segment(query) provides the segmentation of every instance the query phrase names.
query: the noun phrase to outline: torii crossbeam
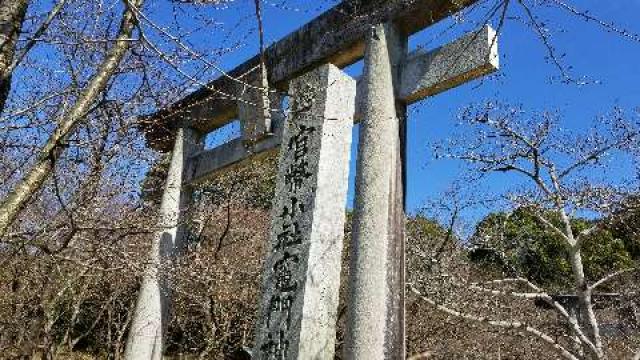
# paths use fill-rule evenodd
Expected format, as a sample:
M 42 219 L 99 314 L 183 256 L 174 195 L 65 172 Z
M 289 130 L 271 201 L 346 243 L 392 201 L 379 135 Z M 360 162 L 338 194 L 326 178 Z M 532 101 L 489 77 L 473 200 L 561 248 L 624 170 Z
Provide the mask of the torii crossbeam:
M 346 0 L 320 15 L 302 27 L 267 48 L 265 54 L 269 83 L 281 90 L 286 89 L 290 80 L 322 64 L 329 63 L 342 68 L 361 60 L 364 55 L 366 37 L 372 25 L 388 22 L 393 22 L 405 36 L 409 36 L 477 2 L 477 0 Z M 239 82 L 258 83 L 260 56 L 256 55 L 180 101 L 150 116 L 145 129 L 148 143 L 157 150 L 170 151 L 172 147 L 174 130 L 181 126 L 187 126 L 195 129 L 201 133 L 208 133 L 225 125 L 237 118 L 239 105 L 237 98 Z

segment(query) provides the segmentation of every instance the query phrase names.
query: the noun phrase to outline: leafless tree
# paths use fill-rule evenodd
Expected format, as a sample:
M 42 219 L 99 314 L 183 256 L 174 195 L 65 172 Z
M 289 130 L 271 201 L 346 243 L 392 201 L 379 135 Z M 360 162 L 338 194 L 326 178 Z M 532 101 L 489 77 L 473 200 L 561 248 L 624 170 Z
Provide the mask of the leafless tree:
M 10 89 L 12 69 L 12 62 L 13 64 L 15 50 L 20 32 L 26 13 L 29 2 L 28 0 L 3 0 L 0 4 L 0 114 L 2 111 Z
M 244 18 L 237 19 L 242 29 L 219 44 L 195 42 L 189 37 L 196 32 L 226 34 L 211 13 L 219 7 L 235 5 L 234 1 L 172 1 L 172 19 L 154 17 L 154 6 L 143 6 L 142 0 L 64 0 L 52 1 L 0 0 L 0 107 L 2 111 L 0 139 L 0 196 L 0 283 L 3 287 L 0 303 L 0 353 L 18 357 L 38 354 L 49 358 L 80 349 L 120 358 L 133 320 L 139 281 L 144 273 L 154 233 L 160 229 L 155 219 L 157 205 L 139 199 L 137 184 L 145 170 L 160 157 L 143 145 L 137 126 L 142 121 L 138 116 L 166 106 L 197 87 L 205 87 L 213 77 L 227 76 L 218 59 L 255 38 L 260 44 L 262 83 L 246 84 L 263 90 L 262 104 L 253 104 L 269 109 L 265 51 L 264 6 L 295 6 L 295 1 L 270 3 L 255 0 Z M 268 222 L 266 210 L 236 199 L 237 193 L 246 190 L 239 180 L 215 186 L 194 210 L 196 234 L 200 245 L 165 268 L 175 296 L 169 332 L 170 345 L 184 350 L 201 339 L 198 351 L 203 358 L 229 352 L 229 347 L 250 344 L 256 286 L 262 253 L 252 245 Z M 536 16 L 536 6 L 552 6 L 637 42 L 635 34 L 600 20 L 562 1 L 513 1 L 479 1 L 490 8 L 488 14 L 501 25 L 515 9 L 555 54 L 543 24 Z M 455 215 L 443 237 L 424 253 L 429 258 L 445 258 L 460 250 L 455 241 L 455 227 L 466 204 L 458 203 L 449 207 Z M 581 331 L 594 347 L 583 341 L 584 350 L 598 349 L 595 336 L 581 325 Z M 236 254 L 246 254 L 251 266 L 238 273 L 234 269 L 246 265 Z M 234 276 L 251 283 L 250 289 L 231 281 Z M 8 98 L 11 73 L 21 73 L 13 76 L 14 90 Z M 192 340 L 180 343 L 172 331 Z M 485 294 L 486 284 L 477 284 L 475 291 Z M 196 16 L 183 9 L 197 5 Z M 89 350 L 91 341 L 105 344 Z M 229 96 L 211 88 L 213 96 Z M 576 242 L 581 234 L 571 234 Z M 260 200 L 268 203 L 269 195 Z
M 80 94 L 76 102 L 58 122 L 57 126 L 37 155 L 36 161 L 28 172 L 15 186 L 0 206 L 0 236 L 5 234 L 8 228 L 36 191 L 41 187 L 53 168 L 56 160 L 64 146 L 64 142 L 90 110 L 100 95 L 104 91 L 122 59 L 126 54 L 135 25 L 136 21 L 132 7 L 137 8 L 142 5 L 142 0 L 134 0 L 126 5 L 126 9 L 123 15 L 117 37 L 109 52 L 91 80 Z
M 632 179 L 620 182 L 608 177 L 598 177 L 597 174 L 612 165 L 609 161 L 624 161 L 624 155 L 634 154 L 640 135 L 637 113 L 627 114 L 617 108 L 613 113 L 598 119 L 597 125 L 585 134 L 563 131 L 559 127 L 557 115 L 552 113 L 528 114 L 519 107 L 511 107 L 501 104 L 489 103 L 483 106 L 469 107 L 461 115 L 461 126 L 466 129 L 463 136 L 438 145 L 435 150 L 440 155 L 464 161 L 471 165 L 475 177 L 485 177 L 492 173 L 518 175 L 524 180 L 522 187 L 508 194 L 508 199 L 517 207 L 526 207 L 532 210 L 539 223 L 561 238 L 568 250 L 568 260 L 571 265 L 573 284 L 572 290 L 578 300 L 580 315 L 572 315 L 571 310 L 539 285 L 522 276 L 470 284 L 470 289 L 482 293 L 543 301 L 549 304 L 569 326 L 570 338 L 575 340 L 574 348 L 563 344 L 536 327 L 526 319 L 494 320 L 450 307 L 414 289 L 425 301 L 449 315 L 529 334 L 546 343 L 566 359 L 590 358 L 607 359 L 607 350 L 593 302 L 594 295 L 600 287 L 625 279 L 627 283 L 637 272 L 637 265 L 614 271 L 598 279 L 586 279 L 582 254 L 585 242 L 592 241 L 595 234 L 606 227 L 630 195 L 637 190 L 637 183 Z M 578 231 L 572 223 L 573 218 L 588 213 L 595 219 L 590 227 Z

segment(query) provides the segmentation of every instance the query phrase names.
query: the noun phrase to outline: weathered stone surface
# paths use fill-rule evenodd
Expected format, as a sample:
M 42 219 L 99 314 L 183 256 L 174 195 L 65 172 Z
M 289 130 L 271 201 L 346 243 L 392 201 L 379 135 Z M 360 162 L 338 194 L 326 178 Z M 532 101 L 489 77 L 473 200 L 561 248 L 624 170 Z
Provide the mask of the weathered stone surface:
M 408 105 L 460 85 L 499 70 L 498 41 L 495 31 L 487 25 L 452 42 L 432 50 L 419 49 L 412 52 L 403 59 L 402 72 L 396 96 L 398 100 Z M 355 119 L 358 123 L 362 118 L 364 92 L 365 83 L 358 77 L 356 112 Z
M 388 295 L 386 300 L 387 304 L 385 347 L 385 358 L 390 359 L 406 359 L 405 291 L 405 228 L 406 220 L 405 213 L 406 163 L 406 138 L 407 104 L 398 98 L 398 89 L 408 50 L 408 38 L 396 31 L 387 37 L 391 40 L 388 47 L 392 64 L 392 73 L 394 86 L 397 124 L 397 131 L 395 135 L 395 147 L 392 168 L 392 174 L 390 194 L 389 225 L 389 247 L 387 253 L 387 281 Z
M 476 32 L 469 33 L 451 43 L 426 53 L 422 50 L 414 51 L 408 56 L 402 72 L 402 79 L 398 97 L 408 103 L 412 103 L 460 85 L 476 78 L 481 77 L 497 70 L 499 66 L 497 34 L 488 24 Z
M 186 128 L 180 128 L 177 133 L 159 212 L 158 226 L 159 230 L 154 239 L 138 297 L 127 341 L 125 358 L 129 360 L 160 360 L 163 354 L 164 342 L 163 334 L 168 323 L 167 317 L 169 298 L 169 292 L 165 283 L 165 276 L 162 272 L 164 263 L 183 249 L 183 229 L 180 223 L 180 214 L 190 201 L 190 194 L 183 186 L 184 173 L 188 162 L 188 157 L 200 148 L 202 143 L 200 135 L 196 131 Z
M 398 349 L 397 339 L 398 331 L 404 343 L 401 319 L 392 319 L 401 312 L 404 305 L 393 299 L 394 291 L 391 287 L 395 280 L 393 272 L 399 266 L 389 262 L 397 260 L 389 256 L 394 249 L 395 202 L 403 198 L 396 199 L 397 166 L 401 166 L 399 137 L 400 131 L 394 91 L 394 79 L 397 84 L 399 66 L 402 62 L 402 51 L 406 51 L 405 41 L 392 24 L 380 24 L 373 27 L 367 41 L 363 81 L 362 120 L 358 156 L 352 250 L 350 270 L 349 299 L 345 353 L 346 359 L 390 359 L 403 358 L 405 348 Z M 393 284 L 402 288 L 404 284 Z
M 267 136 L 263 136 L 252 141 L 247 139 L 243 136 L 211 149 L 199 152 L 193 155 L 189 162 L 189 169 L 187 177 L 185 181 L 190 184 L 205 181 L 215 174 L 216 171 L 238 164 L 252 157 L 266 155 L 271 152 L 277 150 L 281 143 L 284 120 L 284 113 L 281 109 L 272 111 L 271 126 L 271 133 Z M 252 113 L 257 119 L 261 115 L 254 109 L 247 109 L 246 116 Z M 281 95 L 274 95 L 273 98 L 277 99 L 280 109 L 282 106 L 281 99 Z
M 255 156 L 266 155 L 271 152 L 277 150 L 281 142 L 281 134 L 277 132 L 276 133 L 256 143 L 248 145 L 242 138 L 235 139 L 227 143 L 214 148 L 200 152 L 194 155 L 190 162 L 191 166 L 188 177 L 186 181 L 190 184 L 205 181 L 217 171 L 227 167 L 235 165 Z
M 355 81 L 332 65 L 325 65 L 294 80 L 291 85 L 292 100 L 290 117 L 284 129 L 272 216 L 271 243 L 265 267 L 263 296 L 261 306 L 262 311 L 257 326 L 256 343 L 253 353 L 255 359 L 334 359 L 335 328 L 340 278 L 340 267 L 351 139 L 352 120 L 355 104 Z
M 236 93 L 238 97 L 238 115 L 241 125 L 242 138 L 245 143 L 252 144 L 268 136 L 272 136 L 274 132 L 273 123 L 282 123 L 284 116 L 281 106 L 283 100 L 281 94 L 271 89 L 269 92 L 268 103 L 264 105 L 264 90 L 259 86 L 262 86 L 262 81 L 258 81 L 254 83 L 247 83 L 252 80 L 246 77 L 239 79 L 245 82 L 236 84 Z M 253 76 L 253 80 L 261 78 Z
M 270 77 L 269 83 L 280 89 L 286 88 L 287 82 L 296 76 L 310 70 L 319 65 L 328 62 L 342 68 L 361 59 L 364 53 L 364 38 L 372 25 L 389 21 L 395 22 L 405 35 L 410 35 L 476 2 L 476 0 L 349 0 L 342 2 L 266 49 L 267 69 Z M 168 150 L 170 145 L 171 129 L 177 124 L 188 124 L 205 133 L 223 126 L 236 117 L 238 112 L 235 91 L 238 83 L 236 79 L 249 76 L 249 83 L 253 83 L 250 76 L 255 76 L 253 71 L 259 64 L 259 56 L 255 56 L 205 87 L 191 94 L 172 106 L 153 115 L 145 129 L 149 144 L 159 150 Z
M 497 45 L 493 31 L 488 27 L 428 53 L 417 51 L 407 57 L 406 36 L 477 0 L 352 0 L 343 2 L 271 47 L 267 51 L 267 66 L 273 86 L 282 90 L 288 87 L 293 94 L 291 119 L 283 133 L 280 119 L 270 123 L 269 109 L 261 105 L 259 89 L 243 84 L 259 84 L 255 71 L 259 62 L 257 56 L 170 108 L 155 115 L 157 121 L 147 128 L 147 138 L 158 150 L 167 148 L 160 139 L 177 127 L 192 126 L 203 132 L 219 128 L 238 116 L 242 119 L 243 137 L 209 151 L 203 151 L 190 158 L 187 172 L 179 182 L 197 182 L 218 170 L 280 146 L 281 157 L 271 234 L 271 249 L 266 262 L 262 311 L 256 334 L 255 359 L 333 359 L 336 314 L 351 127 L 355 116 L 361 115 L 364 120 L 360 137 L 350 289 L 347 338 L 345 352 L 348 359 L 404 359 L 404 145 L 406 126 L 406 105 L 493 71 L 498 68 Z M 158 358 L 162 350 L 163 317 L 150 315 L 164 313 L 166 296 L 155 266 L 151 266 L 145 280 L 132 327 L 132 336 L 143 336 L 147 338 L 139 352 L 127 352 L 129 358 Z M 337 69 L 359 60 L 365 54 L 365 73 L 360 85 Z M 153 252 L 154 260 L 163 258 L 162 244 L 170 244 L 180 236 L 170 228 L 158 236 Z M 163 211 L 169 213 L 176 203 L 163 198 Z M 362 101 L 355 105 L 356 89 Z M 176 193 L 167 189 L 165 196 Z M 318 66 L 326 61 L 335 64 Z M 376 33 L 368 34 L 373 25 Z M 270 102 L 280 104 L 280 98 Z
M 403 61 L 402 74 L 397 94 L 398 100 L 407 104 L 418 101 L 426 96 L 430 96 L 496 71 L 499 67 L 499 62 L 496 33 L 491 27 L 486 26 L 476 32 L 469 33 L 453 42 L 431 51 L 418 50 L 411 53 Z M 281 125 L 283 121 L 281 111 L 276 110 L 276 105 L 281 103 L 280 95 L 272 94 L 272 136 L 258 141 L 248 146 L 242 139 L 234 140 L 217 148 L 197 154 L 194 160 L 194 171 L 191 175 L 194 181 L 206 179 L 208 175 L 227 166 L 235 164 L 264 151 L 272 151 L 280 145 Z M 358 78 L 358 85 L 355 121 L 359 122 L 363 117 L 364 82 Z M 253 119 L 259 118 L 261 109 L 247 104 L 241 119 L 247 119 L 247 125 Z M 243 132 L 251 134 L 252 125 L 248 125 L 249 129 Z M 252 101 L 257 99 L 255 94 Z
M 494 30 L 487 26 L 476 32 L 470 33 L 453 42 L 431 51 L 418 50 L 409 54 L 403 62 L 401 78 L 397 96 L 397 100 L 406 104 L 418 101 L 425 96 L 431 96 L 474 79 L 493 72 L 499 68 L 497 41 Z M 240 139 L 211 150 L 198 154 L 194 160 L 194 167 L 193 180 L 199 181 L 216 171 L 239 162 L 265 151 L 272 151 L 280 145 L 280 132 L 282 119 L 273 111 L 273 136 L 262 140 L 249 147 Z M 357 122 L 361 121 L 363 116 L 364 82 L 358 78 L 356 112 L 353 119 Z

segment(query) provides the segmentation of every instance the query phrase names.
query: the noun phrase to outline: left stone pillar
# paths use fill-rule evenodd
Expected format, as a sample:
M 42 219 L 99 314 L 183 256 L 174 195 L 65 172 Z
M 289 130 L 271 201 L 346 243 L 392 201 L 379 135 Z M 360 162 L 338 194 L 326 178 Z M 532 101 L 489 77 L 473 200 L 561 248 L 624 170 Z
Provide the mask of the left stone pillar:
M 129 360 L 149 360 L 162 359 L 164 344 L 164 334 L 166 330 L 169 300 L 169 290 L 166 283 L 166 275 L 168 260 L 184 249 L 184 231 L 181 222 L 181 213 L 186 207 L 190 201 L 190 192 L 184 188 L 185 171 L 188 167 L 188 158 L 202 147 L 201 137 L 194 129 L 180 127 L 177 131 L 158 216 L 158 231 L 154 237 L 151 250 L 139 292 L 135 310 L 126 345 L 125 358 Z
M 290 115 L 285 125 L 281 147 L 275 197 L 273 203 L 270 242 L 265 268 L 261 312 L 257 326 L 254 358 L 267 360 L 302 359 L 334 359 L 338 299 L 351 141 L 355 101 L 356 81 L 332 65 L 324 65 L 292 81 L 290 85 L 291 100 Z

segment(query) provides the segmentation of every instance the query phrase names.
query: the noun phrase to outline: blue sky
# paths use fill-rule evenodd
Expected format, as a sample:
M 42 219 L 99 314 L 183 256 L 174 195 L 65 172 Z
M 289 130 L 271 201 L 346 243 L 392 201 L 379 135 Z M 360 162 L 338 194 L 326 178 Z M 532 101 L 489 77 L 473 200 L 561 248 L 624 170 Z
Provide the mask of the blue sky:
M 457 114 L 463 106 L 491 99 L 499 99 L 504 102 L 521 105 L 532 111 L 555 110 L 562 115 L 562 128 L 578 130 L 584 129 L 595 121 L 596 116 L 606 114 L 616 105 L 630 111 L 640 105 L 640 42 L 609 33 L 593 22 L 586 22 L 558 9 L 541 6 L 535 8 L 549 30 L 558 54 L 563 54 L 564 64 L 572 67 L 571 74 L 577 79 L 588 79 L 584 85 L 566 84 L 557 80 L 559 70 L 545 60 L 546 50 L 533 31 L 520 20 L 517 2 L 513 1 L 513 12 L 501 32 L 499 42 L 501 68 L 497 75 L 456 88 L 411 106 L 408 139 L 408 210 L 415 213 L 430 199 L 436 197 L 448 188 L 460 172 L 460 164 L 450 161 L 433 161 L 428 144 L 453 134 Z M 264 4 L 265 33 L 267 44 L 276 41 L 336 3 L 335 1 L 288 1 L 289 7 L 285 10 L 279 0 L 266 0 Z M 640 24 L 637 20 L 640 13 L 640 1 L 620 0 L 609 1 L 585 0 L 572 2 L 606 22 L 611 22 L 633 33 L 640 33 Z M 217 33 L 203 37 L 194 46 L 205 50 L 208 44 L 220 44 L 255 26 L 253 19 L 244 17 L 253 10 L 253 0 L 236 0 L 225 10 L 216 10 L 216 19 L 223 23 L 225 29 L 234 31 L 233 35 Z M 452 31 L 445 31 L 453 20 L 446 21 L 417 34 L 410 39 L 411 48 L 418 46 L 433 48 L 476 28 L 473 13 L 466 21 Z M 221 58 L 219 63 L 228 70 L 257 52 L 257 34 L 249 37 L 247 45 Z M 491 177 L 486 186 L 491 191 L 502 190 L 512 184 L 513 177 Z M 161 22 L 171 15 L 159 1 L 153 6 L 156 19 Z M 613 167 L 611 175 L 622 178 L 634 175 L 628 166 Z M 356 64 L 347 71 L 353 75 L 359 75 L 361 67 Z M 352 161 L 352 185 L 355 161 Z M 351 185 L 349 201 L 354 197 Z
M 536 111 L 557 110 L 562 116 L 562 128 L 581 130 L 592 124 L 598 115 L 602 115 L 617 106 L 630 110 L 640 105 L 640 44 L 605 32 L 595 25 L 555 12 L 548 15 L 549 25 L 554 34 L 553 39 L 559 54 L 566 53 L 565 63 L 573 66 L 572 72 L 576 78 L 586 76 L 592 82 L 588 85 L 565 84 L 551 79 L 559 74 L 557 69 L 545 61 L 546 51 L 532 31 L 516 21 L 509 21 L 501 33 L 499 43 L 501 68 L 497 76 L 479 84 L 469 84 L 439 95 L 413 106 L 409 128 L 408 188 L 409 210 L 416 210 L 430 197 L 436 196 L 447 188 L 458 172 L 458 165 L 448 161 L 429 161 L 428 143 L 450 135 L 460 108 L 470 103 L 495 98 L 514 104 L 521 104 L 527 109 Z M 580 1 L 580 6 L 605 20 L 614 21 L 624 27 L 640 33 L 636 15 L 640 13 L 640 1 Z M 495 175 L 487 185 L 494 191 L 508 187 L 511 178 Z M 613 172 L 618 177 L 630 176 L 627 166 L 623 172 L 621 164 L 620 171 Z

